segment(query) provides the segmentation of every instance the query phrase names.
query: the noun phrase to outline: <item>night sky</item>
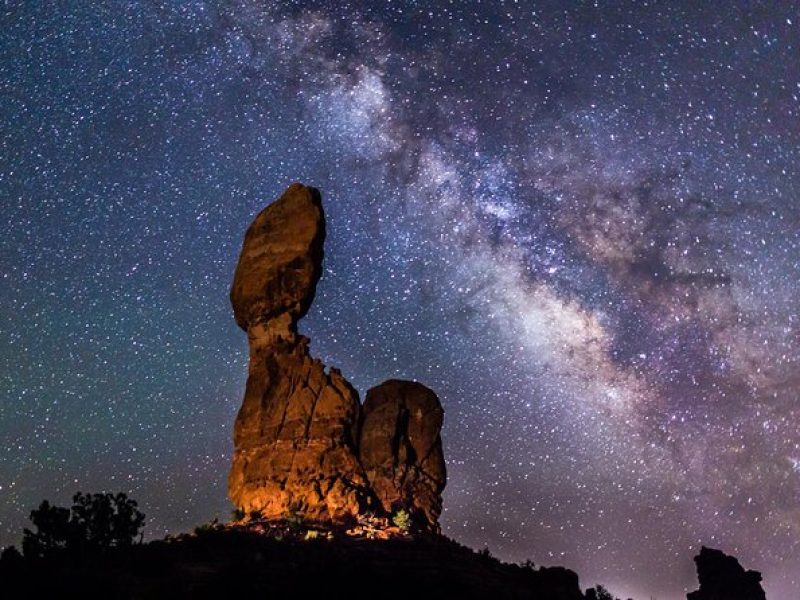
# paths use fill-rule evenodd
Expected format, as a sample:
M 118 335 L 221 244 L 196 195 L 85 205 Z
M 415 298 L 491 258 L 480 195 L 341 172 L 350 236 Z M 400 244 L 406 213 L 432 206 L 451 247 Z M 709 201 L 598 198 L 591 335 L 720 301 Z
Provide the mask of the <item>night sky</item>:
M 442 524 L 445 534 L 507 560 L 566 565 L 580 573 L 583 588 L 601 582 L 618 595 L 673 600 L 697 586 L 692 558 L 702 544 L 718 547 L 763 573 L 770 600 L 797 598 L 800 581 L 800 8 L 793 2 L 602 1 L 588 2 L 284 2 L 43 2 L 6 0 L 0 9 L 0 545 L 19 543 L 30 510 L 44 498 L 66 505 L 74 491 L 126 491 L 141 503 L 150 538 L 185 530 L 232 509 L 225 495 L 234 417 L 242 399 L 247 363 L 246 337 L 234 323 L 227 294 L 244 231 L 256 213 L 295 180 L 320 188 L 329 223 L 324 272 L 312 310 L 300 324 L 314 355 L 339 368 L 361 392 L 389 377 L 419 379 L 437 391 L 447 412 L 443 434 L 449 473 Z

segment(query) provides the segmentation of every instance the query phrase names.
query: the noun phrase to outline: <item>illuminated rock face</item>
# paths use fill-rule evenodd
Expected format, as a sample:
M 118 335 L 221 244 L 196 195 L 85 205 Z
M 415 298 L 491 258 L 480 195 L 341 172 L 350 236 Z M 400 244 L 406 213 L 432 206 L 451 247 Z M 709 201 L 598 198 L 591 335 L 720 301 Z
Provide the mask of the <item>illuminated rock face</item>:
M 249 333 L 250 361 L 244 400 L 236 420 L 234 435 L 235 454 L 229 478 L 229 494 L 234 504 L 248 513 L 258 511 L 266 517 L 280 517 L 293 512 L 315 520 L 340 519 L 367 509 L 371 496 L 355 450 L 360 408 L 357 393 L 334 368 L 328 374 L 321 362 L 308 356 L 308 340 L 296 332 L 296 321 L 306 313 L 313 299 L 321 272 L 325 226 L 319 191 L 293 183 L 279 199 L 261 211 L 247 231 L 231 290 L 231 299 L 237 323 Z
M 403 508 L 410 511 L 422 529 L 436 530 L 445 478 L 440 436 L 443 413 L 436 395 L 419 383 L 391 381 L 369 391 L 363 417 L 357 393 L 335 368 L 327 371 L 322 363 L 308 354 L 308 339 L 297 333 L 296 322 L 309 310 L 321 272 L 325 226 L 319 191 L 295 182 L 280 198 L 260 212 L 246 233 L 230 294 L 236 322 L 248 333 L 250 360 L 245 395 L 234 428 L 234 456 L 228 484 L 230 500 L 248 514 L 255 511 L 270 519 L 294 514 L 316 521 L 339 521 L 365 513 L 384 514 Z M 365 456 L 359 454 L 359 440 L 363 440 Z M 364 464 L 375 479 L 370 482 Z
M 390 380 L 369 390 L 364 404 L 359 444 L 359 456 L 373 490 L 385 511 L 390 513 L 400 508 L 408 510 L 423 528 L 435 527 L 442 508 L 441 495 L 447 480 L 440 433 L 444 414 L 438 398 L 430 389 L 417 382 Z

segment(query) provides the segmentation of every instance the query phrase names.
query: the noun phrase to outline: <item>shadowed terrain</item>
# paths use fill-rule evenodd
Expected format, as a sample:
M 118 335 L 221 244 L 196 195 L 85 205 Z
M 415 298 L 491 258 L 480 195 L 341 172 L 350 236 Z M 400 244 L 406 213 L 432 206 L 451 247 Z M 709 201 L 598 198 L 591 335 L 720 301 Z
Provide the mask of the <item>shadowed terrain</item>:
M 21 597 L 65 597 L 137 599 L 141 598 L 308 597 L 319 595 L 328 598 L 410 598 L 414 597 L 507 598 L 554 600 L 582 600 L 577 574 L 559 567 L 536 569 L 503 563 L 485 553 L 477 553 L 446 538 L 438 536 L 376 540 L 349 538 L 303 540 L 290 537 L 279 539 L 251 532 L 243 528 L 219 528 L 166 541 L 157 541 L 82 557 L 75 553 L 58 553 L 41 560 L 0 561 L 0 576 L 4 590 L 14 590 Z

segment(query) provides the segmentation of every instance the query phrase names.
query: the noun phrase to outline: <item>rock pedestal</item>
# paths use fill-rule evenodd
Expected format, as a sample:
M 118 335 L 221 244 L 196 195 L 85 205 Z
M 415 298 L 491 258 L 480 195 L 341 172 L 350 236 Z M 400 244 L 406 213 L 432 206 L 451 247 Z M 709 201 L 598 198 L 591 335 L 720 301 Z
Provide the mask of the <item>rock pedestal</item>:
M 297 513 L 314 520 L 338 519 L 359 513 L 368 506 L 371 495 L 356 454 L 356 440 L 360 408 L 357 393 L 335 369 L 326 374 L 324 365 L 309 356 L 307 339 L 296 333 L 296 322 L 309 310 L 321 272 L 325 226 L 319 192 L 295 183 L 277 200 L 259 213 L 246 234 L 231 290 L 231 299 L 237 323 L 249 333 L 250 365 L 244 400 L 236 421 L 234 433 L 235 455 L 229 478 L 229 494 L 234 504 L 248 513 L 255 511 L 268 518 Z
M 309 310 L 322 270 L 325 224 L 319 191 L 295 182 L 278 199 L 259 213 L 246 233 L 230 294 L 236 322 L 247 332 L 250 352 L 249 370 L 244 399 L 234 427 L 234 456 L 228 484 L 230 500 L 247 514 L 255 512 L 266 518 L 283 518 L 291 515 L 320 522 L 336 522 L 367 514 L 388 514 L 405 508 L 421 529 L 436 531 L 446 476 L 440 436 L 443 411 L 436 395 L 419 383 L 391 380 L 370 390 L 363 411 L 357 393 L 336 368 L 328 369 L 308 352 L 308 339 L 297 333 L 297 322 Z

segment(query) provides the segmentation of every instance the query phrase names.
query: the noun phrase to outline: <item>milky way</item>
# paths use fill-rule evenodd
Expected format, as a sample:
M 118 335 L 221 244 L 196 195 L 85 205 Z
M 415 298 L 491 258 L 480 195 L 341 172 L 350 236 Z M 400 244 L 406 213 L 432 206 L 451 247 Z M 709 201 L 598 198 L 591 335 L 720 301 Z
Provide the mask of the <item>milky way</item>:
M 449 473 L 442 526 L 447 535 L 508 560 L 564 565 L 579 571 L 583 587 L 602 582 L 621 596 L 679 598 L 696 584 L 692 556 L 702 543 L 723 549 L 763 572 L 770 599 L 794 598 L 800 585 L 800 314 L 797 301 L 800 260 L 800 60 L 800 11 L 789 2 L 505 2 L 269 3 L 242 2 L 5 2 L 0 23 L 0 544 L 18 543 L 28 513 L 43 497 L 65 504 L 74 491 L 125 490 L 143 505 L 151 538 L 230 513 L 224 485 L 232 450 L 232 426 L 246 375 L 246 341 L 233 320 L 226 295 L 244 230 L 256 212 L 296 179 L 321 189 L 329 225 L 324 274 L 314 306 L 300 326 L 323 361 L 339 367 L 361 392 L 389 376 L 419 379 L 437 390 L 447 411 L 444 435 Z

